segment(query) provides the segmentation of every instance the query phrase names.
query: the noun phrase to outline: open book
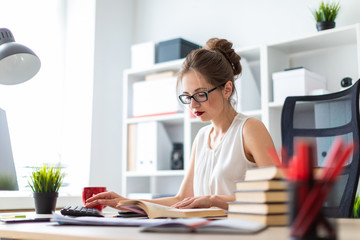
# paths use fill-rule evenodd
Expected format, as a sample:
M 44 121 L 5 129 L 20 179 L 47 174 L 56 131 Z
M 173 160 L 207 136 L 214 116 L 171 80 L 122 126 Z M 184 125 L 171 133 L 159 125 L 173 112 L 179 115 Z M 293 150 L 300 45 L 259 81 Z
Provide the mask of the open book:
M 144 232 L 184 232 L 207 233 L 237 233 L 235 234 L 244 233 L 248 234 L 258 232 L 266 228 L 266 225 L 258 222 L 236 219 L 209 220 L 204 218 L 188 218 L 184 219 L 172 219 L 166 222 L 161 223 L 144 227 L 142 230 Z
M 126 200 L 118 203 L 117 207 L 129 211 L 141 214 L 146 214 L 150 218 L 183 218 L 206 217 L 213 217 L 226 216 L 226 211 L 222 209 L 218 208 L 206 208 L 184 209 L 179 209 L 166 206 L 144 201 L 138 200 Z

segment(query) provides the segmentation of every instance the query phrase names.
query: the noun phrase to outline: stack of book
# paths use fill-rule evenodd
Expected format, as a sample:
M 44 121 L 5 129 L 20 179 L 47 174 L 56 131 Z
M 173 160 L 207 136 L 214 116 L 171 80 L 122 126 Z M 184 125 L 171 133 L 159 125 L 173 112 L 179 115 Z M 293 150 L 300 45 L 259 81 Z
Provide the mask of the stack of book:
M 236 182 L 235 201 L 229 203 L 228 213 L 228 218 L 232 218 L 250 220 L 260 222 L 266 225 L 273 226 L 282 226 L 288 224 L 288 202 L 289 198 L 288 193 L 288 187 L 282 171 L 276 166 L 265 167 L 250 169 L 247 170 L 245 176 L 245 180 L 239 181 Z

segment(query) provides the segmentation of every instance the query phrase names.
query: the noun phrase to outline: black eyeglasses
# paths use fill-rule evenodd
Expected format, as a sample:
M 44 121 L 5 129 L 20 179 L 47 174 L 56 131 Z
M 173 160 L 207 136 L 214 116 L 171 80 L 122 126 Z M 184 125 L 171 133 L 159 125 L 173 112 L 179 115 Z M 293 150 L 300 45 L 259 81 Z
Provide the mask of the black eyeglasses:
M 184 104 L 190 104 L 191 102 L 191 98 L 192 98 L 197 102 L 199 103 L 204 102 L 208 100 L 208 94 L 210 93 L 219 87 L 225 85 L 225 83 L 224 83 L 208 91 L 201 91 L 196 93 L 192 95 L 188 95 L 184 94 L 180 95 L 179 96 L 180 101 Z

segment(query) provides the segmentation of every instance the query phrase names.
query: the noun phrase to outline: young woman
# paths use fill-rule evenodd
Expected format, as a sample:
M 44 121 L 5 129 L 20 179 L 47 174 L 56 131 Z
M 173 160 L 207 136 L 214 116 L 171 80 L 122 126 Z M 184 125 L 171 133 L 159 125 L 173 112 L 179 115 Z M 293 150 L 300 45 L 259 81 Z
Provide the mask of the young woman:
M 274 150 L 274 145 L 269 133 L 261 121 L 236 112 L 232 104 L 232 97 L 235 92 L 234 81 L 241 72 L 240 57 L 232 47 L 232 43 L 224 39 L 213 38 L 208 41 L 205 47 L 192 51 L 187 57 L 179 74 L 178 87 L 182 92 L 179 96 L 179 100 L 197 117 L 202 121 L 210 121 L 211 124 L 200 129 L 195 139 L 192 147 L 191 164 L 188 172 L 177 195 L 172 197 L 148 200 L 147 201 L 179 208 L 206 208 L 214 206 L 226 209 L 228 208 L 227 202 L 234 201 L 235 180 L 244 179 L 246 168 L 250 168 L 273 165 L 268 155 L 268 150 Z M 115 208 L 118 202 L 127 199 L 113 192 L 105 192 L 88 199 L 85 207 L 92 207 L 98 204 L 106 205 Z

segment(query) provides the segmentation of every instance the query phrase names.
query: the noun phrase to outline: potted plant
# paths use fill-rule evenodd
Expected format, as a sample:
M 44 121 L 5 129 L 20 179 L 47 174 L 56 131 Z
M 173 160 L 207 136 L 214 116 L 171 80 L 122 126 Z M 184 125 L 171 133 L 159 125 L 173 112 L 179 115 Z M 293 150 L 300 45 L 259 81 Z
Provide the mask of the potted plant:
M 45 164 L 41 167 L 35 168 L 30 177 L 30 181 L 28 183 L 32 189 L 35 203 L 35 210 L 37 214 L 50 214 L 55 210 L 58 193 L 59 189 L 62 185 L 65 174 L 61 172 L 61 166 L 55 167 L 50 167 Z
M 338 2 L 327 2 L 321 1 L 319 7 L 316 9 L 312 9 L 312 13 L 317 23 L 316 26 L 318 31 L 334 28 L 335 26 L 335 20 L 340 10 L 340 3 Z

